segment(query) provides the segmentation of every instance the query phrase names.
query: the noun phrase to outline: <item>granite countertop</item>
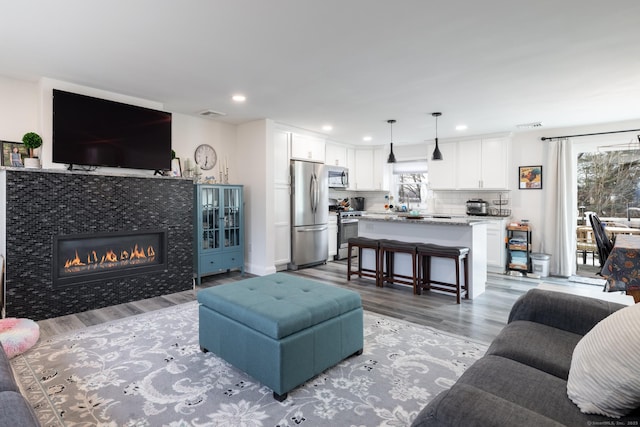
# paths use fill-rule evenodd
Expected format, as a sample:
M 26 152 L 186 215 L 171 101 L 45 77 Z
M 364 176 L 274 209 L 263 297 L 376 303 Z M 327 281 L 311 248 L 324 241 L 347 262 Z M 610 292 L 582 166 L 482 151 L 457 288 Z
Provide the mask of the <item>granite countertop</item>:
M 386 222 L 404 223 L 437 225 L 450 225 L 471 226 L 479 224 L 485 224 L 489 221 L 484 218 L 440 215 L 434 214 L 415 215 L 405 214 L 386 214 L 367 213 L 359 218 L 360 220 Z

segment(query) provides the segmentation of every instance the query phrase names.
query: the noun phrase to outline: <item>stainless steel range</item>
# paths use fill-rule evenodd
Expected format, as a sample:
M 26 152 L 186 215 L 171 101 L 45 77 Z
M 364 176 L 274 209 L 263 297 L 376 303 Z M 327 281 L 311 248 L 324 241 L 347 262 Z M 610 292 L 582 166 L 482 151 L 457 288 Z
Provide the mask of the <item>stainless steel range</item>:
M 364 211 L 352 211 L 346 210 L 344 211 L 339 211 L 337 219 L 338 230 L 337 243 L 337 253 L 334 257 L 335 260 L 339 260 L 346 259 L 348 255 L 348 240 L 349 238 L 358 236 L 358 226 L 359 218 L 363 215 Z

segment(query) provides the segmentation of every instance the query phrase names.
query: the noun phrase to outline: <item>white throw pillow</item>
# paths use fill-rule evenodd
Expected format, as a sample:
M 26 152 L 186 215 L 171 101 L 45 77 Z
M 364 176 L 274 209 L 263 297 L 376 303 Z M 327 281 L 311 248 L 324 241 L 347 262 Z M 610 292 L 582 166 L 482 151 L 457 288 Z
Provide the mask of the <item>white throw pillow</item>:
M 640 405 L 640 303 L 620 310 L 601 321 L 580 340 L 574 350 L 569 373 L 567 387 L 568 396 L 580 409 L 582 413 L 597 414 L 618 418 L 629 413 Z

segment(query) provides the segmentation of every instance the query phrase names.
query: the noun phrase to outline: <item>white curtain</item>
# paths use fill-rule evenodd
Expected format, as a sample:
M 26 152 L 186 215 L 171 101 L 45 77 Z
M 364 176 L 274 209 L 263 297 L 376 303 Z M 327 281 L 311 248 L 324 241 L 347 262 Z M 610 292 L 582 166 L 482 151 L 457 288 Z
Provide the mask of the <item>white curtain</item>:
M 552 255 L 550 262 L 550 274 L 559 276 L 568 277 L 574 273 L 574 236 L 576 229 L 574 222 L 574 208 L 576 204 L 574 193 L 572 189 L 573 163 L 571 153 L 571 145 L 568 139 L 549 140 L 547 150 L 547 170 L 543 172 L 545 195 L 545 218 L 548 218 L 544 226 L 545 246 L 543 251 Z

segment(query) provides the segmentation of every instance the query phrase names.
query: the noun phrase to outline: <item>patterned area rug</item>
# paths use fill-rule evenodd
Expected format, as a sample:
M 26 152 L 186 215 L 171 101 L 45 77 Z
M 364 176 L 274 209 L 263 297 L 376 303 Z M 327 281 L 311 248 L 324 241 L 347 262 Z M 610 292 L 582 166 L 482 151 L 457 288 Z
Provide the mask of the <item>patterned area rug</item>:
M 241 426 L 248 427 L 271 426 L 405 426 L 410 424 L 421 408 L 441 391 L 449 388 L 468 366 L 484 354 L 486 345 L 402 321 L 365 312 L 365 346 L 363 355 L 349 358 L 289 393 L 289 397 L 280 403 L 273 399 L 271 391 L 211 353 L 201 353 L 198 342 L 198 318 L 197 303 L 193 302 L 53 337 L 39 343 L 29 351 L 12 360 L 12 366 L 25 394 L 33 406 L 42 424 L 48 426 Z

